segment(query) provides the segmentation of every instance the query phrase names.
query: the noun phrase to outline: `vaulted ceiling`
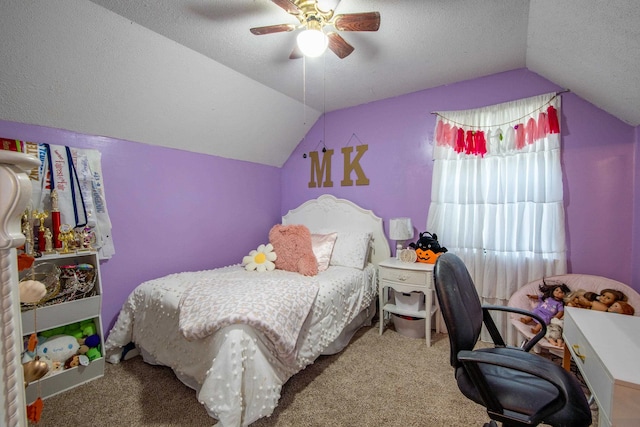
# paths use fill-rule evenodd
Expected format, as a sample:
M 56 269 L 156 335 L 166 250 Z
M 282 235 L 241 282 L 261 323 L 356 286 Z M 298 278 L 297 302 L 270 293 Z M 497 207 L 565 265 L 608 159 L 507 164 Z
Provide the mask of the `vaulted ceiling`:
M 270 0 L 91 0 L 106 8 L 223 64 L 290 97 L 306 102 L 315 109 L 329 111 L 504 71 L 525 67 L 566 88 L 632 125 L 640 125 L 640 3 L 636 0 L 437 0 L 335 0 L 337 13 L 381 12 L 381 26 L 378 32 L 342 32 L 343 38 L 356 48 L 345 60 L 328 51 L 325 58 L 308 59 L 306 95 L 299 77 L 302 60 L 288 60 L 298 32 L 292 32 L 255 36 L 248 31 L 253 27 L 284 23 L 300 23 Z
M 289 59 L 298 31 L 255 36 L 248 29 L 275 24 L 298 24 L 298 20 L 271 0 L 64 0 L 60 2 L 9 0 L 0 5 L 0 34 L 4 43 L 0 56 L 0 119 L 28 122 L 280 166 L 322 112 L 326 112 L 523 67 L 567 89 L 632 126 L 640 125 L 640 2 L 636 0 L 327 0 L 336 4 L 336 14 L 379 11 L 382 22 L 377 32 L 339 32 L 356 49 L 343 60 L 329 51 L 319 58 Z M 51 114 L 56 104 L 66 105 Z

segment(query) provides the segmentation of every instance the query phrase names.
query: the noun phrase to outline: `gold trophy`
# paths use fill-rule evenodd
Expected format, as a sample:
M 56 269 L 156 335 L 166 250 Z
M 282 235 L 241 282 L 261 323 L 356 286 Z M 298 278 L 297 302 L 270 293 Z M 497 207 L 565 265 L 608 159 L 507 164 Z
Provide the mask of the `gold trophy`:
M 44 223 L 46 219 L 50 215 L 45 211 L 41 211 L 35 210 L 32 214 L 32 218 L 39 221 L 38 238 L 38 246 L 37 250 L 38 250 L 42 253 L 46 252 L 45 229 Z
M 68 254 L 74 252 L 73 248 L 76 246 L 74 245 L 75 239 L 75 234 L 73 228 L 68 224 L 63 224 L 60 226 L 58 238 L 62 244 L 62 249 L 58 252 L 61 254 Z

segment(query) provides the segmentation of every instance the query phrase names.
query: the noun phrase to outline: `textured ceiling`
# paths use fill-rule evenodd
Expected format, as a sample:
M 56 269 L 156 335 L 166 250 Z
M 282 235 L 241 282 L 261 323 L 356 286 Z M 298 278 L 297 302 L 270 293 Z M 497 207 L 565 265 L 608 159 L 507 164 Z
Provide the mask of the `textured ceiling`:
M 565 88 L 634 127 L 640 125 L 640 0 L 342 0 L 337 3 L 336 13 L 379 11 L 382 21 L 378 32 L 341 32 L 356 51 L 342 60 L 329 51 L 322 58 L 289 60 L 297 32 L 254 36 L 249 28 L 299 21 L 269 0 L 1 0 L 0 5 L 0 119 L 65 129 L 85 134 L 104 136 L 281 167 L 322 113 L 524 67 Z
M 380 11 L 381 25 L 378 32 L 342 32 L 343 36 L 356 50 L 342 61 L 329 51 L 324 57 L 306 60 L 305 73 L 300 72 L 304 60 L 289 60 L 288 56 L 294 45 L 296 32 L 254 36 L 248 30 L 252 27 L 284 23 L 298 23 L 296 19 L 268 0 L 92 0 L 93 2 L 200 53 L 281 93 L 305 103 L 319 111 L 329 111 L 499 72 L 525 67 L 566 88 L 631 125 L 640 125 L 640 2 L 636 0 L 426 0 L 343 0 L 338 2 L 337 13 Z

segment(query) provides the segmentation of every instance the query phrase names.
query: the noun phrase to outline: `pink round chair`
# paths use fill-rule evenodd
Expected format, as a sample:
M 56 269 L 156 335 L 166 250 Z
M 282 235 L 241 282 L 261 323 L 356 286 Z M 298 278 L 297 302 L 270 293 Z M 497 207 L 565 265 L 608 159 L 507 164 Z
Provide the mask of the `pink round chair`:
M 621 282 L 611 279 L 599 276 L 583 274 L 567 274 L 554 276 L 545 277 L 544 280 L 559 281 L 566 284 L 572 292 L 581 289 L 594 292 L 598 294 L 604 289 L 615 289 L 624 293 L 627 297 L 627 301 L 635 310 L 635 316 L 640 316 L 640 295 L 637 291 Z M 543 279 L 538 279 L 528 283 L 516 291 L 509 300 L 508 306 L 515 307 L 531 311 L 537 306 L 537 301 L 528 298 L 527 294 L 539 294 L 539 286 L 543 283 Z M 526 341 L 536 335 L 531 332 L 532 324 L 525 324 L 520 321 L 521 316 L 512 314 L 511 317 L 511 322 Z M 544 337 L 533 349 L 534 352 L 548 351 L 561 357 L 563 353 L 563 348 L 550 344 Z

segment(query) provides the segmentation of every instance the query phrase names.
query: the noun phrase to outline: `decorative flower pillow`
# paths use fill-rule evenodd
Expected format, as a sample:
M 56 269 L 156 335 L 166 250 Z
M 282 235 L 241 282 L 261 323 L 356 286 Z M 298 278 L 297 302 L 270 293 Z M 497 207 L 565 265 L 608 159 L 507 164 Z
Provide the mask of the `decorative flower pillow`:
M 277 258 L 277 254 L 273 251 L 273 247 L 270 243 L 266 245 L 262 244 L 255 250 L 252 250 L 249 255 L 244 257 L 242 263 L 246 270 L 251 271 L 255 270 L 259 272 L 270 271 L 275 270 L 275 266 L 274 262 Z
M 318 272 L 318 263 L 312 249 L 311 233 L 307 227 L 303 225 L 285 225 L 277 224 L 269 231 L 269 239 L 275 251 L 278 255 L 275 261 L 275 268 L 283 270 L 297 272 L 306 276 L 315 276 Z

